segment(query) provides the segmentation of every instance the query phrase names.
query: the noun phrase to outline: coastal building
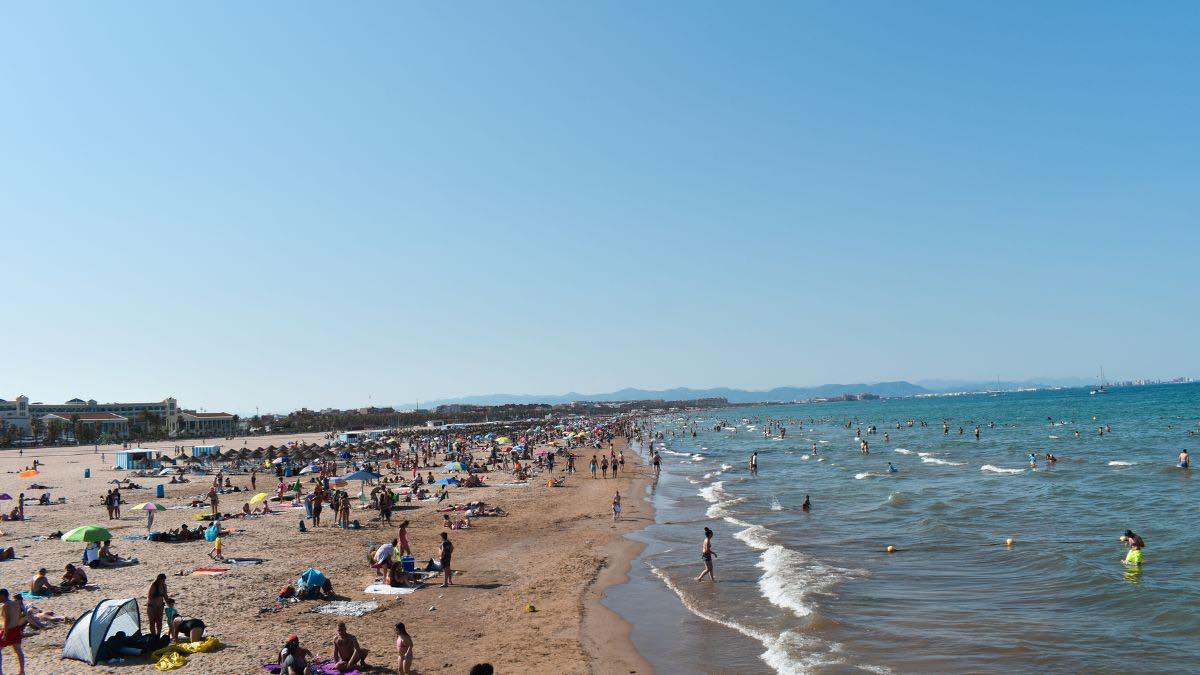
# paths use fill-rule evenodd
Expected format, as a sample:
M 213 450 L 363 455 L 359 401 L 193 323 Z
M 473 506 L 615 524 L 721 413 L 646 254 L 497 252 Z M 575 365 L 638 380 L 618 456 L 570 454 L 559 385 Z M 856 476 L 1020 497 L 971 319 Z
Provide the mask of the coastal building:
M 19 396 L 13 401 L 0 400 L 0 430 L 9 427 L 16 427 L 20 432 L 20 436 L 28 436 L 31 432 L 28 398 L 24 396 Z
M 178 420 L 178 434 L 188 436 L 229 436 L 237 433 L 238 420 L 235 415 L 222 412 L 212 413 L 202 412 L 184 411 L 179 413 Z
M 179 412 L 177 400 L 173 398 L 167 398 L 157 402 L 100 403 L 93 399 L 85 400 L 75 398 L 61 404 L 50 404 L 37 402 L 28 404 L 28 415 L 31 422 L 52 414 L 66 416 L 96 413 L 111 413 L 127 419 L 130 433 L 164 433 L 171 436 L 177 432 Z
M 112 440 L 125 439 L 129 437 L 130 431 L 128 419 L 123 416 L 108 412 L 82 412 L 69 414 L 57 413 L 45 414 L 39 418 L 44 425 L 56 424 L 64 431 L 64 435 L 69 438 L 75 438 L 75 426 L 77 422 L 80 428 L 79 438 Z

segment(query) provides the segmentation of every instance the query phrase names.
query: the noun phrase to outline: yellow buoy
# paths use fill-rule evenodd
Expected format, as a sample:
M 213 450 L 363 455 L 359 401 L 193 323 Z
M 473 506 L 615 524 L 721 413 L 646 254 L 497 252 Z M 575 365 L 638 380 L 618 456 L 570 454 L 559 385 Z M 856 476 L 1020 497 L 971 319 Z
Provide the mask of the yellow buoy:
M 891 545 L 887 546 L 886 551 L 888 553 L 894 553 L 895 549 L 894 546 Z
M 1014 540 L 1013 538 L 1009 538 L 1007 539 L 1006 540 L 1006 545 L 1010 547 L 1014 545 Z

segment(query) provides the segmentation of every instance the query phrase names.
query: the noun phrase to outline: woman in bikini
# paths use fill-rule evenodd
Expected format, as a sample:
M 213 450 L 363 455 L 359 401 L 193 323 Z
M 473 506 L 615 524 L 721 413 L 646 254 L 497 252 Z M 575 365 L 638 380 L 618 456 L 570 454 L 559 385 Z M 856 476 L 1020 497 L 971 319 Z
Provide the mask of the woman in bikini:
M 713 558 L 716 554 L 712 551 L 711 540 L 713 534 L 712 530 L 705 526 L 704 531 L 705 537 L 702 544 L 702 557 L 705 567 L 704 571 L 697 577 L 696 581 L 702 581 L 707 575 L 715 583 L 715 573 L 713 567 Z
M 410 522 L 406 520 L 399 525 L 398 536 L 398 542 L 400 555 L 412 555 L 411 549 L 408 540 L 408 534 L 407 530 Z
M 160 573 L 149 588 L 146 604 L 150 633 L 157 638 L 162 633 L 164 611 L 168 595 L 166 583 L 166 575 Z
M 411 637 L 407 632 L 403 623 L 397 623 L 395 626 L 397 654 L 398 654 L 397 668 L 399 675 L 410 675 L 412 672 L 412 665 L 414 657 L 413 648 L 413 642 Z

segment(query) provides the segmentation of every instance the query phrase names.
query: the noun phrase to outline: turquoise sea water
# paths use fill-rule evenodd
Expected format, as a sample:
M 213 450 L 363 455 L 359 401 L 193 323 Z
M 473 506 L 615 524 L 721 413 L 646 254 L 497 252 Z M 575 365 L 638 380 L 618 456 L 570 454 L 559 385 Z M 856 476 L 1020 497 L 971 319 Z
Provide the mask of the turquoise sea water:
M 1200 668 L 1200 513 L 1195 472 L 1175 467 L 1179 450 L 1200 447 L 1200 384 L 1116 388 L 1104 396 L 1073 390 L 746 408 L 657 418 L 664 469 L 650 496 L 657 508 L 656 523 L 637 535 L 649 546 L 635 564 L 630 585 L 613 589 L 609 604 L 632 620 L 634 642 L 662 672 L 842 672 L 864 670 L 883 672 L 1188 672 Z M 718 584 L 696 583 L 703 526 L 713 528 Z M 1127 569 L 1120 537 L 1128 527 L 1146 538 L 1147 546 L 1141 570 Z M 786 438 L 762 435 L 772 419 L 787 428 Z M 760 475 L 751 477 L 746 464 L 752 451 L 759 451 Z M 861 454 L 856 429 L 870 442 L 870 455 Z M 810 514 L 799 509 L 806 493 L 813 499 Z M 1060 460 L 1051 466 L 1041 459 L 1049 451 Z M 1029 466 L 1030 451 L 1040 456 L 1036 467 Z

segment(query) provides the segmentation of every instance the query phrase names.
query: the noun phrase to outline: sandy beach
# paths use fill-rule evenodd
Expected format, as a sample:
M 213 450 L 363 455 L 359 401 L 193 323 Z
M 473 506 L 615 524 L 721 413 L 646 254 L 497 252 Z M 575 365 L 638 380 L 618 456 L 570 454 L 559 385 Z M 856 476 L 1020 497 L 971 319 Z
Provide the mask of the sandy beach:
M 404 621 L 414 640 L 417 672 L 465 673 L 476 663 L 492 663 L 498 672 L 649 673 L 652 669 L 631 646 L 628 625 L 600 603 L 605 587 L 621 581 L 639 546 L 621 536 L 652 521 L 651 505 L 642 498 L 649 471 L 635 454 L 627 451 L 627 470 L 619 479 L 592 480 L 580 449 L 579 472 L 555 489 L 536 477 L 526 485 L 451 489 L 451 503 L 481 500 L 507 510 L 509 517 L 476 518 L 471 529 L 450 531 L 459 573 L 452 588 L 425 587 L 407 596 L 376 596 L 362 591 L 379 578 L 366 562 L 371 546 L 393 540 L 396 528 L 379 526 L 375 511 L 354 509 L 351 517 L 364 523 L 358 531 L 324 527 L 303 534 L 297 531 L 303 508 L 261 517 L 228 521 L 224 527 L 241 530 L 224 538 L 225 556 L 265 558 L 261 565 L 233 565 L 221 576 L 176 575 L 184 569 L 219 565 L 206 557 L 211 545 L 204 542 L 166 543 L 122 539 L 147 532 L 145 514 L 125 509 L 120 520 L 109 520 L 99 501 L 114 480 L 129 473 L 111 469 L 113 447 L 104 448 L 105 461 L 90 447 L 6 451 L 0 458 L 0 491 L 36 497 L 44 491 L 27 489 L 30 483 L 46 484 L 54 499 L 66 497 L 66 504 L 26 505 L 27 521 L 0 523 L 2 545 L 15 547 L 17 559 L 0 563 L 0 586 L 26 591 L 38 567 L 45 567 L 56 584 L 65 564 L 79 561 L 84 544 L 37 538 L 89 523 L 110 529 L 115 551 L 123 557 L 136 557 L 140 563 L 126 568 L 87 570 L 94 588 L 35 602 L 41 608 L 74 618 L 104 599 L 137 598 L 146 629 L 145 596 L 156 574 L 168 574 L 168 590 L 182 616 L 201 617 L 224 646 L 218 651 L 194 655 L 179 672 L 261 673 L 292 632 L 318 658 L 330 656 L 338 620 L 343 620 L 369 651 L 374 672 L 396 672 L 393 624 Z M 146 659 L 93 666 L 59 658 L 70 622 L 39 631 L 26 630 L 26 673 L 158 673 Z M 311 612 L 324 601 L 290 603 L 275 612 L 277 592 L 311 565 L 326 573 L 341 598 L 378 602 L 380 607 L 361 617 L 340 617 Z M 208 511 L 186 507 L 191 497 L 207 491 L 209 483 L 199 476 L 188 484 L 166 485 L 166 498 L 154 499 L 154 487 L 167 479 L 136 478 L 144 489 L 121 491 L 128 505 L 154 500 L 169 509 L 156 513 L 155 531 L 196 524 L 194 516 Z M 442 518 L 432 501 L 393 514 L 393 523 L 410 520 L 410 541 L 419 565 L 436 556 Z M 253 438 L 248 447 L 278 445 L 292 439 L 317 440 L 320 435 Z M 221 511 L 235 512 L 252 493 L 222 495 Z M 616 489 L 623 495 L 624 514 L 614 524 L 609 504 Z M 23 480 L 16 475 L 36 458 L 45 463 L 38 477 Z M 4 649 L 5 672 L 17 673 L 13 650 Z M 491 473 L 488 483 L 512 483 L 506 473 Z M 249 488 L 248 476 L 233 476 L 233 485 Z M 273 478 L 260 476 L 259 489 L 274 487 Z M 242 447 L 240 440 L 223 442 L 229 447 Z

